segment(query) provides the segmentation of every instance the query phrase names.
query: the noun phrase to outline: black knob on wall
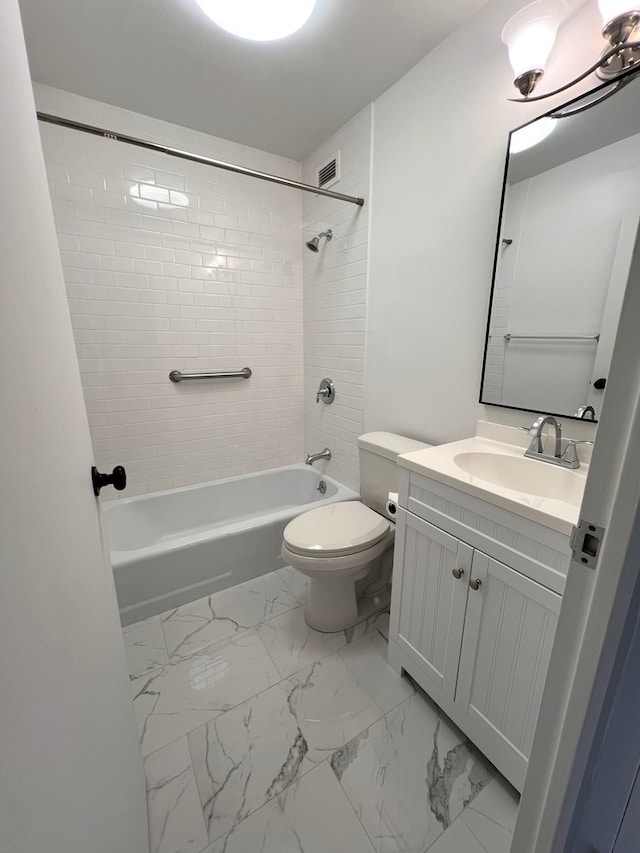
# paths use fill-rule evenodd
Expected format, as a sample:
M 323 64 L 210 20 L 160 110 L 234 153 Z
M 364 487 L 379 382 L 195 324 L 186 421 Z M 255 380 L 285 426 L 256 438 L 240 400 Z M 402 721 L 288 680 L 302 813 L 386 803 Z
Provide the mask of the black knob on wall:
M 600 378 L 594 381 L 594 388 L 598 390 L 604 390 L 606 386 L 606 378 Z
M 111 485 L 118 491 L 124 490 L 126 486 L 126 472 L 124 466 L 116 466 L 113 470 L 111 474 L 105 474 L 98 472 L 97 468 L 93 465 L 91 472 L 94 495 L 98 496 L 101 490 L 104 486 Z

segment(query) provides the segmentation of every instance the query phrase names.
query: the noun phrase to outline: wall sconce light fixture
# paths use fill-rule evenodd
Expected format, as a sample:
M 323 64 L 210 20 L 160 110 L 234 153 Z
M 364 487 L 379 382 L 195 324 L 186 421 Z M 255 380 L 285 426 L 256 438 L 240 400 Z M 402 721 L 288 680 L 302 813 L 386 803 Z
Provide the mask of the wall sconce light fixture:
M 587 105 L 571 110 L 571 114 L 585 109 L 610 96 L 629 81 L 633 71 L 640 71 L 640 0 L 597 0 L 603 22 L 602 35 L 607 44 L 598 60 L 584 72 L 563 86 L 541 95 L 531 96 L 544 73 L 545 65 L 553 47 L 558 29 L 568 10 L 567 0 L 537 0 L 519 11 L 506 23 L 501 38 L 508 48 L 510 61 L 515 75 L 514 84 L 523 97 L 512 100 L 522 102 L 536 101 L 553 96 L 567 90 L 595 72 L 598 78 L 606 83 L 617 83 L 614 87 Z

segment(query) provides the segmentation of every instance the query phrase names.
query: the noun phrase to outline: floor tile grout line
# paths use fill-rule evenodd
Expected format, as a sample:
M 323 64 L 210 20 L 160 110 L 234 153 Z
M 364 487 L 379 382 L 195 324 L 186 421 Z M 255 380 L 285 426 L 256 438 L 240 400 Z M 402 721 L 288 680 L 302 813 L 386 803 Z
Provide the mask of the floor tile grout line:
M 472 797 L 467 804 L 447 827 L 443 828 L 442 832 L 428 845 L 424 852 L 425 853 L 432 848 L 434 844 L 438 842 L 442 836 L 447 831 L 459 820 L 461 820 L 467 809 L 476 798 L 497 776 L 493 776 L 491 780 Z M 375 850 L 376 850 L 375 843 L 365 828 L 350 799 L 342 784 L 342 781 L 336 776 L 338 782 L 344 795 L 349 803 L 355 815 Z M 413 695 L 406 697 L 397 705 L 382 716 L 385 717 L 393 713 L 397 712 L 401 705 L 409 702 L 416 694 L 414 693 Z M 484 846 L 465 822 L 465 827 L 469 830 L 470 834 L 477 840 L 480 846 L 484 849 Z M 380 718 L 366 728 L 367 729 L 379 722 L 381 718 Z M 356 735 L 348 741 L 346 745 L 360 735 Z M 444 713 L 438 706 L 436 706 L 441 715 Z M 445 716 L 447 722 L 449 718 Z M 335 771 L 331 768 L 334 774 L 335 776 Z M 475 746 L 473 747 L 479 752 Z
M 314 662 L 318 662 L 335 653 L 339 653 L 344 648 L 352 645 L 370 634 L 365 628 L 365 632 L 360 637 L 350 640 L 346 637 L 347 631 L 353 630 L 361 625 L 366 625 L 370 617 L 369 617 L 356 624 L 352 629 L 345 629 L 344 631 L 336 632 L 334 633 L 341 633 L 345 635 L 345 641 L 343 645 L 331 651 L 319 658 Z M 299 607 L 293 608 L 280 615 L 264 621 L 259 625 L 266 625 L 275 620 L 293 611 L 305 606 L 304 604 L 300 604 Z M 289 678 L 312 665 L 313 664 L 306 664 L 288 675 L 284 675 L 283 678 Z M 375 651 L 388 663 L 385 657 L 374 647 Z M 311 631 L 322 634 L 322 632 L 318 632 L 308 626 Z M 274 664 L 280 673 L 280 670 L 274 660 Z M 259 626 L 256 626 L 256 632 Z
M 162 616 L 166 613 L 172 612 L 174 613 L 182 607 L 187 607 L 196 605 L 205 600 L 210 600 L 220 593 L 226 592 L 227 590 L 239 588 L 254 581 L 269 577 L 271 575 L 277 575 L 277 570 L 272 572 L 268 572 L 255 578 L 218 591 L 207 596 L 204 596 L 191 602 L 186 603 L 177 608 L 173 608 L 162 613 L 158 614 L 165 644 L 170 663 L 175 662 L 171 660 L 175 657 L 175 653 L 171 656 L 168 651 L 168 644 L 164 627 L 165 622 L 169 622 L 169 619 L 162 620 Z M 237 636 L 249 630 L 256 629 L 259 625 L 297 608 L 300 604 L 296 596 L 283 579 L 278 574 L 278 578 L 284 583 L 286 588 L 296 603 L 293 607 L 287 608 L 275 616 L 272 616 L 267 619 L 261 619 L 253 625 L 245 626 L 241 630 L 229 635 L 229 638 Z M 205 648 L 208 648 L 215 643 L 211 643 L 188 655 L 178 658 L 178 660 L 185 659 Z M 268 598 L 265 595 L 265 604 Z M 211 619 L 205 624 L 210 624 Z M 224 639 L 216 642 L 224 642 Z M 234 621 L 232 617 L 227 617 Z
M 224 832 L 208 843 L 212 845 L 219 841 L 229 833 L 237 828 L 243 823 L 262 809 L 273 802 L 292 788 L 311 772 L 330 760 L 328 756 L 320 762 L 314 764 L 298 776 L 278 793 L 274 795 L 250 812 L 230 829 Z M 197 778 L 196 780 L 196 788 L 197 786 Z
M 355 679 L 357 683 L 364 691 L 378 709 L 382 712 L 381 716 L 384 716 L 397 708 L 399 704 L 411 697 L 404 697 L 401 699 L 394 705 L 386 711 L 383 709 L 381 707 L 376 700 L 371 694 L 369 690 L 363 685 L 361 680 L 356 673 L 347 660 L 344 660 L 341 653 L 345 648 L 349 648 L 347 646 L 340 648 L 337 653 L 342 659 L 345 665 Z M 377 648 L 376 650 L 374 646 L 374 651 L 377 652 Z M 403 678 L 400 675 L 399 678 Z M 364 635 L 365 637 L 368 635 Z
M 167 620 L 162 620 L 162 614 L 157 614 L 144 620 L 140 620 L 140 623 L 134 623 L 130 626 L 122 627 L 123 635 L 128 630 L 144 622 L 158 619 L 161 630 L 164 643 L 164 650 L 166 651 L 168 660 L 167 664 L 163 664 L 153 669 L 148 671 L 150 673 L 167 665 L 171 665 L 190 658 L 194 655 L 214 645 L 228 641 L 234 638 L 238 637 L 247 632 L 253 630 L 257 631 L 259 626 L 275 620 L 301 607 L 305 606 L 305 603 L 299 600 L 292 589 L 287 582 L 285 578 L 282 578 L 278 575 L 296 602 L 298 602 L 295 606 L 283 610 L 282 613 L 271 616 L 267 619 L 263 619 L 253 625 L 243 627 L 242 630 L 229 635 L 230 636 L 207 644 L 200 649 L 197 649 L 187 655 L 181 656 L 176 659 L 175 654 L 171 655 L 168 650 L 168 645 L 164 624 Z M 203 596 L 199 599 L 180 606 L 182 607 L 194 605 L 206 599 L 210 599 L 218 593 L 214 593 L 209 596 Z M 275 571 L 258 576 L 256 579 L 267 577 L 271 574 L 276 575 L 279 570 L 275 570 Z M 248 581 L 219 591 L 220 592 L 224 592 L 228 589 L 243 586 L 244 583 L 248 583 L 252 581 Z M 359 625 L 366 624 L 371 617 L 368 617 L 357 624 L 354 628 L 357 628 Z M 344 631 L 345 637 L 345 645 L 349 645 L 351 644 L 346 635 L 346 631 Z M 130 676 L 134 678 L 141 677 L 148 673 L 141 673 L 139 676 L 130 674 Z M 174 612 L 180 608 L 174 608 L 163 612 L 163 613 Z M 361 636 L 366 636 L 369 632 L 365 630 L 365 633 Z M 303 670 L 305 667 L 301 667 Z
M 242 820 L 231 829 L 209 842 L 211 846 L 224 838 L 231 832 L 240 827 L 243 823 L 292 789 L 296 785 L 305 777 L 325 764 L 328 764 L 329 768 L 340 790 L 341 794 L 347 802 L 365 836 L 370 842 L 375 853 L 375 846 L 369 835 L 363 825 L 346 793 L 331 767 L 331 756 L 328 756 L 321 761 L 315 764 L 295 779 L 280 792 L 245 816 Z
M 332 766 L 330 765 L 331 770 L 342 793 L 364 833 L 366 837 L 369 841 L 374 852 L 377 850 L 376 845 L 366 828 L 361 818 L 358 814 L 355 808 L 343 786 L 341 779 L 338 778 Z
M 334 775 L 339 786 L 354 814 L 364 833 L 369 840 L 374 851 L 378 851 L 376 845 L 366 828 L 344 788 L 342 780 L 337 777 L 334 769 L 330 764 L 332 774 Z M 363 732 L 368 730 L 390 714 L 395 713 L 402 704 L 403 706 L 405 702 L 409 702 L 413 697 L 413 696 L 408 696 L 392 709 L 384 714 L 369 726 L 362 730 Z M 348 740 L 344 747 L 357 737 L 359 737 L 362 733 L 361 731 L 360 734 Z
M 456 819 L 460 818 L 469 832 L 478 842 L 484 851 L 489 852 L 485 846 L 475 833 L 471 826 L 463 819 L 468 810 L 472 811 L 501 828 L 513 838 L 513 832 L 486 813 L 475 810 L 471 807 L 472 800 L 463 810 Z
M 380 713 L 378 717 L 350 738 L 343 744 L 335 749 L 318 763 L 312 763 L 310 767 L 298 776 L 277 794 L 272 797 L 250 812 L 239 822 L 238 826 L 245 820 L 288 790 L 313 770 L 325 763 L 330 763 L 333 755 L 376 723 L 385 717 L 387 713 L 391 713 L 397 706 L 387 712 L 383 711 L 372 698 L 369 693 L 361 684 L 346 662 L 344 662 L 351 673 Z M 144 757 L 145 759 L 169 745 L 184 738 L 186 742 L 197 794 L 203 814 L 203 818 L 208 836 L 208 827 L 201 801 L 201 794 L 195 769 L 194 761 L 189 738 L 189 734 L 214 723 L 230 712 L 235 711 L 243 704 L 253 701 L 263 693 L 289 680 L 286 676 L 275 684 L 248 698 L 232 708 L 228 709 L 210 720 L 181 735 L 168 743 Z M 208 841 L 210 845 L 215 843 L 232 830 L 228 831 Z M 370 838 L 360 820 L 356 814 L 358 820 L 368 838 Z M 343 795 L 349 800 L 346 793 L 340 784 Z M 411 698 L 406 696 L 399 704 Z M 302 669 L 309 668 L 315 664 L 312 664 Z M 336 782 L 340 783 L 336 776 Z M 353 807 L 349 801 L 352 811 Z
M 279 576 L 291 594 L 301 606 L 306 603 L 300 600 L 296 594 L 292 587 L 288 582 L 285 576 L 278 574 L 278 578 Z M 284 566 L 279 569 L 275 571 L 278 573 L 284 569 L 290 568 L 294 571 L 297 571 L 290 566 Z M 308 592 L 308 588 L 306 591 Z
M 236 709 L 243 704 L 254 699 L 261 694 L 283 682 L 288 681 L 318 663 L 325 660 L 333 654 L 338 654 L 350 644 L 345 643 L 345 645 L 302 667 L 294 672 L 284 676 L 282 675 L 273 658 L 256 629 L 252 628 L 233 636 L 235 638 L 254 631 L 257 637 L 264 649 L 267 656 L 272 663 L 277 673 L 280 677 L 280 680 L 250 696 L 233 706 L 217 714 L 205 723 L 201 723 L 183 734 L 173 739 L 162 746 L 148 753 L 142 755 L 144 759 L 163 748 L 196 730 L 207 725 L 215 720 Z M 345 665 L 361 687 L 376 707 L 381 711 L 381 715 L 378 720 L 397 708 L 401 704 L 411 697 L 406 697 L 388 711 L 384 711 L 375 701 L 367 689 L 363 687 L 359 679 L 347 662 L 342 659 Z M 164 669 L 168 666 L 173 666 L 205 651 L 205 648 L 185 658 L 164 665 L 141 676 L 136 676 L 134 678 L 151 677 L 153 673 Z M 224 640 L 211 645 L 227 642 Z M 133 698 L 131 703 L 135 705 Z
M 306 664 L 286 675 L 282 675 L 283 680 L 284 679 L 290 678 L 302 671 L 319 662 L 332 654 L 339 652 L 345 646 L 349 644 L 349 643 L 345 635 L 345 643 L 341 646 L 326 653 L 316 660 Z M 278 672 L 282 674 L 280 669 L 266 646 L 266 642 L 262 641 Z M 276 616 L 269 620 L 265 620 L 261 625 L 266 625 L 286 614 L 280 614 L 280 616 Z M 288 611 L 285 612 L 289 614 L 295 610 L 301 609 L 306 605 L 300 604 L 299 606 Z M 316 631 L 308 626 L 310 631 L 314 631 L 316 633 L 321 633 Z M 335 632 L 338 633 L 345 633 L 344 631 L 342 632 Z M 256 626 L 256 632 L 259 634 Z
M 296 595 L 285 579 L 278 574 L 280 569 L 262 574 L 249 580 L 238 583 L 197 599 L 174 608 L 170 608 L 162 612 L 130 624 L 126 626 L 121 626 L 121 631 L 124 637 L 131 630 L 138 627 L 147 622 L 158 621 L 161 628 L 165 649 L 168 657 L 174 657 L 168 653 L 168 645 L 164 628 L 164 622 L 169 621 L 161 619 L 165 614 L 177 612 L 180 608 L 192 606 L 229 590 L 244 586 L 254 581 L 269 577 L 271 575 L 277 576 L 296 603 L 294 606 L 285 608 L 282 613 L 275 616 L 270 616 L 269 619 L 261 619 L 253 625 L 247 626 L 247 630 L 292 610 L 303 604 Z
M 341 653 L 351 645 L 371 635 L 372 631 L 366 631 L 359 637 L 349 642 L 345 635 L 345 642 L 337 649 L 324 655 L 320 658 L 288 675 L 282 675 L 258 631 L 258 626 L 281 616 L 299 607 L 294 607 L 268 620 L 264 620 L 256 625 L 228 638 L 211 644 L 203 649 L 194 652 L 186 657 L 174 662 L 176 663 L 194 656 L 208 648 L 215 645 L 220 645 L 224 643 L 231 643 L 241 635 L 246 634 L 253 630 L 258 638 L 265 652 L 267 657 L 272 663 L 276 671 L 280 677 L 280 680 L 238 703 L 238 704 L 219 713 L 210 720 L 197 726 L 186 733 L 183 734 L 168 743 L 173 743 L 184 737 L 187 741 L 188 753 L 192 772 L 199 803 L 201 806 L 200 793 L 194 767 L 193 756 L 189 742 L 189 734 L 198 729 L 211 724 L 215 723 L 215 721 L 246 703 L 254 701 L 264 692 L 292 679 L 301 672 L 314 666 L 333 654 L 342 657 Z M 385 717 L 396 712 L 401 705 L 410 700 L 412 696 L 405 697 L 398 704 L 386 711 L 383 711 L 369 692 L 363 685 L 359 678 L 347 661 L 342 658 L 344 665 L 373 704 L 380 712 L 380 716 L 370 723 L 359 732 L 351 737 L 346 743 L 334 750 L 321 761 L 316 764 L 312 764 L 309 768 L 298 776 L 281 791 L 249 813 L 236 825 L 239 826 L 249 818 L 270 804 L 282 794 L 286 794 L 288 790 L 299 782 L 313 770 L 325 763 L 329 763 L 332 774 L 338 783 L 342 794 L 347 800 L 358 822 L 374 850 L 376 849 L 373 840 L 369 835 L 357 813 L 342 784 L 335 774 L 331 765 L 331 759 L 334 753 L 359 736 L 365 731 Z M 476 798 L 487 786 L 483 786 L 469 801 L 468 803 L 454 819 L 448 827 L 444 828 L 434 841 L 429 844 L 428 851 L 441 837 L 441 836 L 457 822 L 459 818 L 465 823 L 465 827 L 478 842 L 482 847 L 481 843 L 463 819 L 468 809 Z M 228 830 L 227 833 L 223 833 L 214 840 L 210 839 L 200 853 L 222 839 L 233 830 Z M 386 659 L 382 652 L 375 644 L 370 642 L 368 646 L 373 646 L 373 652 L 378 655 L 387 663 Z M 443 715 L 448 719 L 443 713 L 441 709 L 436 705 L 439 716 Z M 158 750 L 154 750 L 149 756 L 169 745 L 170 744 L 166 744 Z M 207 824 L 202 811 L 205 828 L 206 830 Z M 162 669 L 165 668 L 161 666 L 156 669 Z M 369 620 L 363 620 L 364 623 Z M 150 675 L 149 672 L 144 675 Z
M 214 844 L 218 839 L 211 840 L 209 836 L 209 830 L 207 821 L 204 812 L 204 806 L 202 805 L 201 794 L 195 769 L 193 755 L 188 736 L 184 735 L 186 742 L 196 790 L 201 811 L 206 835 L 208 840 L 206 844 L 199 853 L 206 850 Z M 215 722 L 213 720 L 209 722 Z
M 182 737 L 186 737 L 193 732 L 211 723 L 232 711 L 236 710 L 239 706 L 254 699 L 268 690 L 277 686 L 288 679 L 285 677 L 264 688 L 239 702 L 237 704 L 218 713 L 205 722 L 199 724 L 193 728 L 173 739 L 167 743 L 148 753 L 143 755 L 144 759 L 164 748 L 170 744 L 174 743 Z M 279 676 L 279 672 L 276 667 L 276 671 Z
M 264 649 L 267 656 L 273 665 L 277 673 L 281 679 L 255 693 L 233 706 L 217 714 L 207 721 L 198 725 L 168 742 L 162 746 L 146 754 L 142 753 L 144 759 L 183 737 L 187 737 L 192 732 L 207 725 L 215 720 L 236 709 L 241 705 L 256 698 L 258 696 L 270 689 L 289 680 L 304 670 L 309 668 L 332 654 L 337 652 L 331 652 L 320 659 L 302 667 L 294 673 L 286 676 L 282 676 L 272 657 L 259 635 L 256 629 L 249 629 L 242 634 L 246 634 L 253 630 Z M 177 661 L 173 664 L 170 663 L 164 666 L 169 666 L 174 665 L 188 659 L 184 657 L 181 661 Z M 199 652 L 195 652 L 193 656 L 197 655 L 204 649 Z M 161 667 L 158 669 L 163 669 L 166 667 Z M 135 704 L 132 698 L 132 704 Z
M 161 665 L 149 671 L 138 676 L 130 676 L 130 681 L 145 677 L 152 678 L 158 673 L 170 666 L 174 666 L 192 658 L 215 646 L 224 644 L 227 645 L 253 631 L 260 644 L 264 650 L 267 657 L 273 665 L 277 674 L 280 676 L 280 680 L 236 704 L 230 708 L 214 715 L 210 720 L 195 727 L 168 742 L 157 749 L 143 755 L 144 759 L 183 737 L 187 737 L 192 732 L 210 723 L 241 705 L 245 702 L 254 699 L 262 693 L 271 688 L 298 675 L 301 672 L 320 662 L 333 654 L 339 654 L 339 652 L 353 643 L 367 636 L 367 631 L 360 637 L 349 642 L 345 632 L 341 632 L 344 636 L 345 643 L 338 648 L 331 651 L 314 661 L 303 666 L 291 673 L 283 675 L 274 658 L 259 633 L 258 628 L 260 624 L 266 624 L 304 606 L 302 603 L 267 620 L 264 620 L 256 625 L 245 629 L 222 640 L 217 641 L 184 657 L 177 660 L 169 660 L 167 664 Z M 341 658 L 349 671 L 375 707 L 380 712 L 380 716 L 373 722 L 376 722 L 388 713 L 382 709 L 368 691 L 361 683 L 359 678 L 344 659 Z M 161 614 L 157 614 L 166 648 L 168 656 L 168 647 L 161 618 Z M 198 601 L 210 598 L 212 596 L 204 596 Z M 294 599 L 298 600 L 293 592 L 290 590 Z M 363 620 L 361 624 L 366 624 L 368 620 Z M 265 577 L 272 573 L 270 573 L 258 577 Z M 374 651 L 379 654 L 378 650 L 374 647 Z M 280 578 L 284 582 L 287 587 L 286 580 Z M 156 617 L 149 617 L 150 621 Z M 135 708 L 135 701 L 131 700 Z M 271 574 L 277 574 L 277 572 Z
M 283 675 L 275 660 L 275 659 L 267 647 L 266 644 L 260 635 L 260 633 L 256 625 L 256 634 L 261 644 L 264 649 L 267 656 L 272 663 L 276 671 L 280 675 L 281 681 L 287 680 L 288 676 Z
M 442 832 L 431 842 L 425 850 L 424 853 L 428 853 L 428 852 L 435 844 L 439 842 L 443 835 L 449 830 L 462 818 L 462 815 L 466 809 L 466 806 L 454 819 L 448 826 L 443 828 Z M 477 837 L 472 833 L 471 833 L 475 839 Z M 481 845 L 483 848 L 484 849 L 483 845 Z M 465 823 L 465 827 L 467 826 Z
M 160 627 L 161 635 L 165 648 L 160 650 L 165 652 L 167 656 L 167 663 L 169 662 L 169 655 L 166 640 L 159 614 L 128 626 L 121 626 L 121 630 L 123 638 L 128 664 L 128 650 L 135 647 L 135 644 L 131 645 L 127 644 L 126 636 L 129 631 L 137 627 L 144 622 L 151 622 L 157 619 Z M 159 664 L 159 665 L 139 674 L 132 674 L 128 665 L 129 679 L 132 680 L 144 676 L 164 667 L 166 664 Z
M 150 676 L 154 673 L 168 667 L 173 667 L 207 651 L 216 646 L 229 645 L 253 632 L 257 635 L 257 626 L 246 628 L 226 638 L 217 640 L 200 649 L 194 651 L 188 655 L 173 660 L 169 659 L 166 664 L 163 664 L 148 672 L 137 676 L 130 676 L 131 679 L 135 679 Z
M 448 831 L 459 821 L 463 823 L 465 827 L 485 853 L 489 853 L 484 845 L 470 827 L 464 820 L 464 816 L 477 796 L 491 784 L 496 777 L 494 776 L 487 785 L 482 788 L 463 808 L 460 812 L 433 842 L 425 849 L 424 853 L 427 853 L 440 839 L 444 834 Z M 508 828 L 498 824 L 507 832 L 509 832 Z M 481 812 L 476 813 L 489 817 Z

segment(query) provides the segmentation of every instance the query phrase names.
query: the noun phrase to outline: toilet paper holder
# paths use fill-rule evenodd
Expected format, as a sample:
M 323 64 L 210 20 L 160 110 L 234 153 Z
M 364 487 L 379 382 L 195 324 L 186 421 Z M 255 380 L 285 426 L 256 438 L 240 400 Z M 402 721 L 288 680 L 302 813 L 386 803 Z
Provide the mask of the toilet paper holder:
M 389 519 L 393 520 L 397 517 L 398 507 L 398 493 L 388 493 L 388 498 L 385 504 L 385 514 Z

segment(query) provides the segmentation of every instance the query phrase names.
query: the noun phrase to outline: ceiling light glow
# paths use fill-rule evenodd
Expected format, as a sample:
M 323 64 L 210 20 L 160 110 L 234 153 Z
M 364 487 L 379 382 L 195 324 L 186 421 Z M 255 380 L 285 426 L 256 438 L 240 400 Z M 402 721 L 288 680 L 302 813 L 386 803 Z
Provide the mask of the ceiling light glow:
M 523 127 L 512 134 L 509 149 L 509 154 L 515 154 L 526 150 L 538 144 L 548 137 L 557 126 L 557 120 L 549 117 L 543 117 Z
M 283 38 L 299 30 L 311 16 L 317 0 L 195 0 L 205 14 L 219 26 L 234 35 L 247 39 L 259 41 L 270 41 Z

